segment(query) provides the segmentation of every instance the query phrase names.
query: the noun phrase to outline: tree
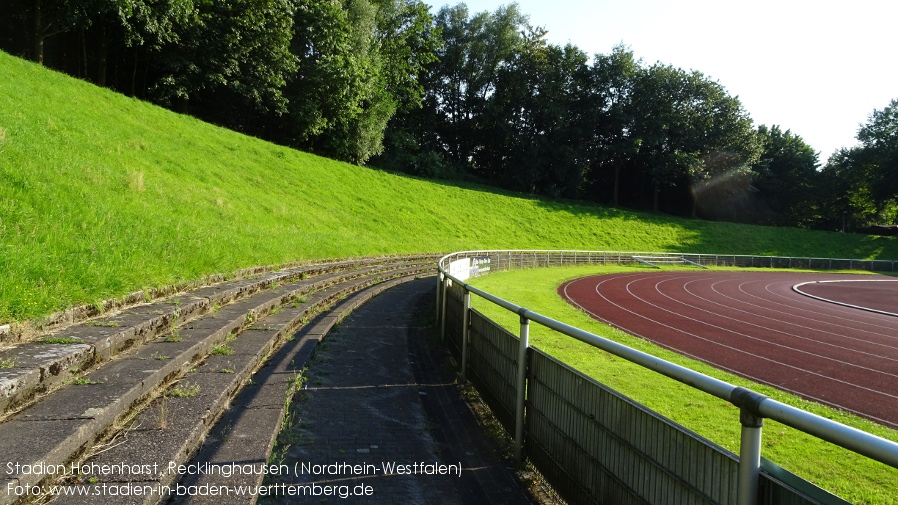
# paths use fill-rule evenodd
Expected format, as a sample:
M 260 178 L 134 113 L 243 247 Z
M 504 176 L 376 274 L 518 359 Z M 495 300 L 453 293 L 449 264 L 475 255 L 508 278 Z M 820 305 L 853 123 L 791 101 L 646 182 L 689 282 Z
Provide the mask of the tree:
M 434 23 L 434 18 L 426 4 L 419 0 L 374 0 L 377 7 L 376 20 L 376 39 L 382 58 L 382 71 L 386 84 L 386 88 L 397 105 L 399 112 L 406 112 L 420 108 L 425 91 L 420 77 L 429 64 L 439 61 L 436 52 L 442 44 L 438 27 Z
M 588 123 L 584 118 L 589 109 L 585 104 L 589 83 L 587 56 L 571 44 L 564 47 L 547 44 L 544 39 L 545 30 L 533 27 L 526 33 L 519 51 L 499 72 L 494 93 L 489 98 L 483 115 L 482 130 L 483 149 L 478 152 L 477 164 L 499 184 L 518 190 L 552 196 L 575 198 L 581 196 L 587 164 Z
M 383 59 L 377 39 L 376 7 L 366 0 L 300 0 L 296 15 L 292 50 L 299 60 L 298 69 L 286 88 L 291 103 L 290 112 L 285 130 L 289 133 L 286 143 L 327 156 L 360 164 L 381 151 L 383 131 L 398 104 L 389 93 Z
M 755 218 L 758 223 L 784 226 L 807 227 L 819 219 L 819 210 L 820 206 L 819 191 L 818 155 L 803 139 L 788 130 L 784 132 L 776 124 L 770 128 L 762 124 L 758 129 L 758 136 L 762 151 L 759 160 L 752 166 L 753 178 L 753 187 L 756 188 L 761 210 Z
M 442 46 L 441 34 L 427 5 L 417 0 L 376 0 L 379 7 L 377 19 L 377 39 L 383 55 L 386 86 L 397 105 L 395 114 L 390 120 L 384 132 L 383 151 L 372 162 L 378 166 L 430 177 L 448 177 L 445 163 L 435 151 L 433 142 L 426 143 L 422 125 L 427 115 L 422 113 L 422 103 L 426 92 L 424 78 L 430 67 L 439 61 L 436 53 Z M 426 132 L 432 132 L 432 128 L 426 128 Z
M 344 159 L 362 164 L 372 157 L 381 154 L 384 148 L 383 141 L 387 126 L 397 110 L 408 111 L 420 108 L 424 90 L 419 77 L 426 65 L 436 60 L 435 50 L 441 44 L 427 5 L 417 0 L 375 0 L 372 4 L 356 1 L 350 3 L 350 19 L 355 19 L 356 35 L 354 53 L 356 57 L 367 56 L 362 66 L 370 71 L 365 80 L 368 86 L 360 107 L 360 113 L 352 123 L 348 136 L 343 137 L 342 144 L 356 146 Z
M 45 41 L 49 38 L 59 34 L 68 32 L 77 26 L 80 3 L 61 0 L 14 0 L 7 8 L 7 14 L 10 18 L 19 17 L 24 21 L 22 25 L 27 39 L 27 48 L 26 53 L 29 59 L 39 64 L 44 65 Z
M 426 77 L 427 93 L 425 100 L 430 112 L 437 119 L 433 122 L 442 152 L 450 161 L 460 166 L 468 166 L 475 174 L 479 169 L 471 164 L 480 147 L 479 137 L 482 133 L 479 128 L 478 121 L 495 89 L 499 70 L 513 58 L 523 40 L 521 32 L 527 28 L 527 19 L 519 10 L 516 3 L 501 7 L 494 13 L 483 12 L 470 17 L 466 5 L 460 4 L 454 7 L 443 7 L 436 16 L 436 24 L 445 42 L 438 54 L 439 62 Z
M 242 119 L 246 113 L 283 113 L 287 102 L 282 92 L 287 77 L 296 70 L 296 59 L 290 51 L 290 42 L 293 32 L 293 15 L 295 8 L 292 0 L 198 0 L 194 14 L 184 27 L 178 41 L 161 47 L 155 60 L 156 83 L 152 90 L 154 97 L 168 107 L 186 111 L 189 103 L 196 107 L 199 116 L 241 131 L 247 131 Z
M 859 145 L 849 149 L 842 149 L 829 159 L 822 172 L 827 182 L 829 204 L 823 217 L 824 226 L 831 227 L 841 219 L 856 227 L 864 227 L 877 224 L 898 224 L 898 146 L 898 100 L 892 100 L 888 106 L 881 110 L 876 110 L 870 115 L 867 123 L 859 128 L 857 138 Z
M 632 137 L 633 133 L 632 105 L 634 80 L 641 63 L 634 59 L 633 51 L 622 45 L 617 45 L 608 55 L 600 54 L 596 55 L 590 69 L 590 88 L 588 94 L 589 103 L 584 106 L 589 113 L 587 120 L 591 122 L 589 148 L 590 170 L 588 176 L 589 193 L 598 201 L 610 201 L 613 206 L 618 206 L 620 201 L 621 172 L 637 152 L 640 142 Z
M 21 38 L 7 42 L 3 46 L 28 47 L 23 52 L 32 60 L 70 73 L 88 78 L 102 86 L 106 86 L 109 61 L 115 57 L 122 58 L 129 48 L 133 54 L 143 47 L 158 48 L 160 44 L 178 41 L 178 30 L 193 10 L 193 0 L 12 0 L 9 11 L 10 28 L 16 26 Z M 47 40 L 59 41 L 48 51 Z M 133 94 L 134 81 L 132 72 L 131 89 Z
M 881 220 L 868 183 L 869 179 L 862 166 L 856 162 L 854 150 L 843 148 L 832 155 L 820 174 L 821 188 L 824 195 L 820 221 L 817 226 L 824 229 L 846 231 L 876 223 Z
M 894 207 L 898 196 L 898 99 L 894 99 L 888 106 L 881 110 L 875 110 L 870 116 L 867 124 L 863 125 L 858 131 L 857 138 L 861 145 L 855 153 L 858 162 L 865 166 L 865 170 L 870 178 L 870 189 L 874 200 L 880 212 L 884 212 L 889 207 Z
M 745 189 L 750 165 L 757 159 L 758 149 L 750 118 L 736 98 L 730 97 L 719 83 L 708 79 L 696 71 L 688 72 L 669 66 L 657 64 L 637 72 L 634 83 L 630 115 L 633 119 L 631 137 L 635 145 L 634 165 L 648 181 L 654 210 L 659 210 L 659 198 L 663 190 L 676 189 L 680 195 L 689 195 L 689 212 L 693 217 L 697 216 L 701 201 L 714 193 L 720 196 Z

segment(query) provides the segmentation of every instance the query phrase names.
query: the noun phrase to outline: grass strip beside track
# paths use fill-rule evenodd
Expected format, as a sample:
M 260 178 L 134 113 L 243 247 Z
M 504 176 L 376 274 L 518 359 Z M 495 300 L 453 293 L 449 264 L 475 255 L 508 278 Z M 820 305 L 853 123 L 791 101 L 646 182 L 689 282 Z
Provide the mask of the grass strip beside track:
M 531 345 L 541 349 L 605 384 L 728 449 L 738 454 L 740 431 L 738 410 L 728 403 L 536 324 L 531 324 Z M 636 267 L 600 267 L 593 266 L 525 270 L 496 273 L 472 280 L 472 285 L 531 310 L 738 386 L 746 387 L 780 401 L 897 442 L 898 432 L 861 418 L 826 407 L 722 371 L 704 363 L 690 359 L 600 323 L 564 301 L 556 292 L 558 286 L 568 280 L 594 274 L 642 271 L 647 269 Z M 762 455 L 798 475 L 854 503 L 865 504 L 898 504 L 898 470 L 865 458 L 768 419 L 764 425 Z M 519 317 L 473 295 L 472 306 L 517 335 L 519 328 Z

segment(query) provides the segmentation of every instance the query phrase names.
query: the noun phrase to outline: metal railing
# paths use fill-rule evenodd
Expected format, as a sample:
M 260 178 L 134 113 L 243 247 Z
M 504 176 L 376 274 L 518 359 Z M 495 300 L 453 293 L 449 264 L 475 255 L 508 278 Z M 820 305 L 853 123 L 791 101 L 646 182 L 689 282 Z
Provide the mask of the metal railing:
M 491 271 L 544 266 L 635 263 L 633 256 L 663 257 L 666 253 L 631 253 L 596 251 L 505 251 L 464 251 L 443 257 L 439 264 L 437 307 L 444 338 L 462 365 L 462 376 L 471 380 L 514 438 L 517 458 L 529 457 L 562 495 L 573 502 L 657 503 L 657 489 L 679 489 L 676 500 L 666 495 L 666 503 L 737 503 L 741 505 L 764 503 L 845 503 L 840 499 L 815 487 L 760 457 L 763 419 L 771 419 L 898 469 L 898 444 L 805 411 L 623 345 L 518 306 L 464 282 L 469 276 Z M 741 439 L 738 457 L 529 346 L 529 323 L 534 322 L 724 400 L 740 409 Z M 895 271 L 896 262 L 886 261 L 682 254 L 670 255 L 703 265 L 855 269 Z M 469 307 L 472 294 L 519 315 L 520 329 L 517 337 Z M 629 426 L 642 426 L 634 434 Z

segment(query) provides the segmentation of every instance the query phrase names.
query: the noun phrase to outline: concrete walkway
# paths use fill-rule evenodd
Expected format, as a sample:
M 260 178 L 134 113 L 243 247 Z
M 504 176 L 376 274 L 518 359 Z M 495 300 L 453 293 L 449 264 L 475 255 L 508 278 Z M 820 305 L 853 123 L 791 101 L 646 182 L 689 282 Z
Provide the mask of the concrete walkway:
M 423 279 L 392 288 L 356 310 L 325 338 L 306 372 L 307 382 L 294 399 L 290 413 L 292 424 L 280 437 L 280 458 L 270 463 L 282 463 L 291 469 L 291 476 L 269 476 L 265 484 L 280 485 L 281 496 L 261 498 L 259 503 L 457 504 L 506 504 L 537 503 L 515 477 L 510 462 L 499 460 L 493 442 L 487 437 L 464 401 L 445 352 L 432 329 L 434 290 L 434 279 Z

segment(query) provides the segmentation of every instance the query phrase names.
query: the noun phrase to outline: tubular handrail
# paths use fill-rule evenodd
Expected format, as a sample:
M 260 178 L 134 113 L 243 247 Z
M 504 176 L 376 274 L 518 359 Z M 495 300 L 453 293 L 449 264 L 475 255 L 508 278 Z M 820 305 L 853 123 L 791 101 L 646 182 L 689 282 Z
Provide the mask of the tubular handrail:
M 463 251 L 449 254 L 440 259 L 438 269 L 441 275 L 464 290 L 520 315 L 522 319 L 532 321 L 666 376 L 731 403 L 745 410 L 746 402 L 742 400 L 746 392 L 754 398 L 749 408 L 755 415 L 779 422 L 839 446 L 898 469 L 898 443 L 883 438 L 783 403 L 759 394 L 706 375 L 553 319 L 522 307 L 477 288 L 449 274 L 444 265 L 448 257 L 477 254 L 482 255 L 501 253 L 610 253 L 605 251 L 496 250 L 485 251 Z M 631 255 L 627 252 L 609 252 L 616 255 Z

